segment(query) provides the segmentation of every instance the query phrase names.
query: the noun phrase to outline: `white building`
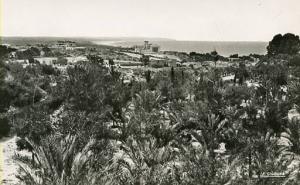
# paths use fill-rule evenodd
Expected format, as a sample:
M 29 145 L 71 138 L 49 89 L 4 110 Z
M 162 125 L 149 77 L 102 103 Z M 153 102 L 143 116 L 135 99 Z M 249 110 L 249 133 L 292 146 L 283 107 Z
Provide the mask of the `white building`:
M 148 42 L 150 41 L 144 41 L 144 45 L 138 45 L 134 46 L 135 50 L 135 52 L 140 53 L 155 53 L 159 52 L 160 48 L 160 46 L 151 44 L 151 43 Z

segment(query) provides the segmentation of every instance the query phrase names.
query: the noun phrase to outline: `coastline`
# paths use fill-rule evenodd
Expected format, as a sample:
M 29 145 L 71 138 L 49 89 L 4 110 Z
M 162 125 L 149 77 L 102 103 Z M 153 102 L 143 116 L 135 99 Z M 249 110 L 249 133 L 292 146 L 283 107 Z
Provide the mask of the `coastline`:
M 205 54 L 205 53 L 209 53 L 215 50 L 221 55 L 224 56 L 229 57 L 230 55 L 237 54 L 241 56 L 247 56 L 251 54 L 257 54 L 262 55 L 266 54 L 266 50 L 267 42 L 231 42 L 201 41 L 179 41 L 173 40 L 171 41 L 150 41 L 150 43 L 160 46 L 160 51 L 166 51 L 183 52 L 187 53 L 194 52 Z M 105 40 L 101 41 L 90 41 L 94 44 L 115 47 L 122 47 L 126 48 L 135 46 L 136 45 L 144 45 L 143 41 L 139 40 L 140 41 L 120 40 Z

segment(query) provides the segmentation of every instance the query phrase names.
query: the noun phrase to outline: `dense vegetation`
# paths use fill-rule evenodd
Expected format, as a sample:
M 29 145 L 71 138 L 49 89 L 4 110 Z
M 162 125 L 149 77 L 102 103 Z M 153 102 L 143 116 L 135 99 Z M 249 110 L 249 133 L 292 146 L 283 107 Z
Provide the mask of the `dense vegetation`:
M 288 119 L 288 112 L 292 109 L 300 109 L 299 37 L 289 35 L 275 36 L 268 46 L 268 55 L 262 57 L 255 66 L 246 66 L 243 60 L 234 65 L 222 69 L 214 67 L 201 69 L 171 68 L 157 72 L 145 71 L 142 75 L 146 79 L 142 81 L 133 80 L 129 83 L 124 83 L 121 73 L 114 69 L 112 64 L 109 68 L 103 67 L 103 59 L 97 56 L 88 56 L 89 62 L 77 64 L 62 72 L 50 66 L 35 63 L 24 68 L 17 64 L 5 64 L 1 62 L 0 70 L 1 132 L 4 124 L 12 126 L 10 130 L 20 138 L 18 145 L 21 150 L 27 150 L 33 153 L 31 157 L 17 157 L 21 164 L 19 177 L 22 183 L 45 185 L 96 184 L 207 184 L 299 184 L 300 154 L 300 120 Z M 210 59 L 213 63 L 220 59 L 216 52 L 209 55 L 192 53 L 188 55 L 193 60 L 214 56 Z M 285 173 L 281 178 L 263 178 L 264 173 Z M 222 79 L 224 73 L 234 75 L 234 79 L 230 81 Z M 145 66 L 150 61 L 145 55 L 142 59 Z M 292 47 L 292 52 L 285 52 L 285 47 Z M 5 51 L 0 55 L 4 57 L 11 51 Z M 225 144 L 226 150 L 221 148 Z

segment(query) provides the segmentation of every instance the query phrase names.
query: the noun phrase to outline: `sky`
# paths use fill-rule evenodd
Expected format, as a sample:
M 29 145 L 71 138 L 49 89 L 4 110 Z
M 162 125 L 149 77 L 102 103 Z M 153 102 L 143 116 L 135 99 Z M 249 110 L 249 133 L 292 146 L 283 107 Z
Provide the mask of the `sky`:
M 153 37 L 170 38 L 178 40 L 221 41 L 270 41 L 275 34 L 289 32 L 300 35 L 300 0 L 0 0 L 2 3 L 0 20 L 2 29 L 1 36 L 68 36 L 72 37 L 76 36 L 91 37 Z

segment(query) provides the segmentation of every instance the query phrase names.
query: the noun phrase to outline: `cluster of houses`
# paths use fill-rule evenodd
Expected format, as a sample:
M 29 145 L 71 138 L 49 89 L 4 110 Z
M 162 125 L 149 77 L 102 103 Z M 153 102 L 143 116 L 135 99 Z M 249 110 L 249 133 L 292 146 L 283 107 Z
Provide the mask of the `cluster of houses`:
M 41 57 L 45 57 L 46 56 L 46 52 L 42 49 L 46 47 L 54 51 L 75 51 L 75 50 L 79 51 L 83 51 L 87 48 L 86 47 L 80 46 L 78 46 L 76 42 L 72 41 L 65 40 L 61 41 L 57 41 L 56 43 L 49 45 L 38 45 L 34 46 L 40 50 L 40 55 Z M 25 46 L 14 46 L 13 48 L 17 49 L 17 51 L 11 52 L 9 58 L 13 59 L 16 58 L 17 58 L 17 52 L 23 52 L 31 48 L 32 47 L 31 45 L 27 45 Z M 4 45 L 10 46 L 9 44 L 1 44 Z
M 86 49 L 86 47 L 78 46 L 77 46 L 76 42 L 72 41 L 65 40 L 61 41 L 56 41 L 58 42 L 50 47 L 50 48 L 55 49 L 70 50 L 82 50 Z

